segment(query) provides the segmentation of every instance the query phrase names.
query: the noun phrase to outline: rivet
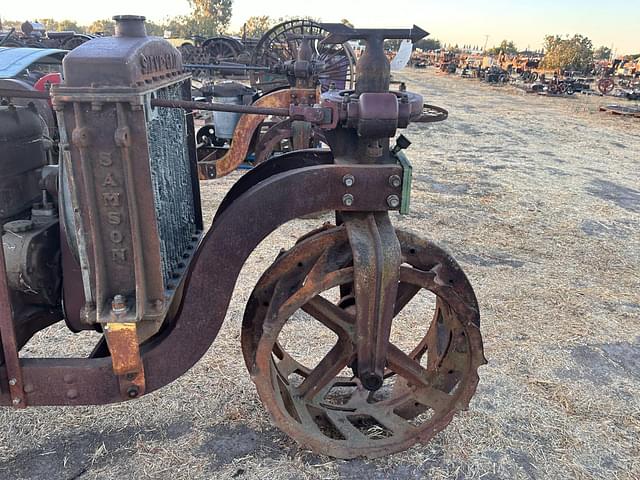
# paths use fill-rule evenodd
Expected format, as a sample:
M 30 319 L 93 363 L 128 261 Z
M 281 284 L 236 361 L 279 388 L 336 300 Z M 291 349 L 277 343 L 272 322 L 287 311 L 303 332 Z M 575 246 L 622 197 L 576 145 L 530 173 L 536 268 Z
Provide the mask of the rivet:
M 21 399 L 19 398 L 14 398 L 12 401 L 13 404 L 15 405 L 19 405 L 21 403 Z
M 78 394 L 78 393 L 77 389 L 69 389 L 66 394 L 67 398 L 72 399 L 73 399 L 77 398 Z
M 398 196 L 396 195 L 391 195 L 387 197 L 387 203 L 390 208 L 394 209 L 399 207 L 400 205 L 400 200 Z
M 9 385 L 11 386 L 15 386 L 17 383 L 17 379 L 13 378 L 12 377 L 9 381 Z
M 342 202 L 344 206 L 350 207 L 352 206 L 354 202 L 354 198 L 353 195 L 349 194 L 345 194 L 342 198 Z
M 63 377 L 63 381 L 68 384 L 70 384 L 74 382 L 74 377 L 70 374 L 65 374 Z

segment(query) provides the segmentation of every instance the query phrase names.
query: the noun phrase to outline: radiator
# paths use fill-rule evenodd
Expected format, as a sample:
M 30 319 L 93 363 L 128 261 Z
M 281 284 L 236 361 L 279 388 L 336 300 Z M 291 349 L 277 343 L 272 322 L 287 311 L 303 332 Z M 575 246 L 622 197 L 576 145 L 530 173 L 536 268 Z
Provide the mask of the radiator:
M 113 320 L 112 304 L 116 296 L 126 299 L 127 317 L 123 320 L 140 323 L 139 335 L 145 337 L 156 332 L 176 303 L 203 229 L 197 171 L 193 117 L 180 109 L 151 107 L 151 98 L 191 99 L 190 75 L 183 70 L 180 53 L 164 39 L 146 36 L 143 22 L 133 16 L 117 22 L 117 36 L 97 38 L 82 45 L 68 54 L 64 61 L 64 83 L 53 89 L 53 101 L 60 125 L 64 156 L 61 167 L 65 181 L 64 228 L 84 286 L 82 303 L 65 295 L 65 304 L 74 306 L 66 313 L 68 323 L 75 329 L 88 329 Z

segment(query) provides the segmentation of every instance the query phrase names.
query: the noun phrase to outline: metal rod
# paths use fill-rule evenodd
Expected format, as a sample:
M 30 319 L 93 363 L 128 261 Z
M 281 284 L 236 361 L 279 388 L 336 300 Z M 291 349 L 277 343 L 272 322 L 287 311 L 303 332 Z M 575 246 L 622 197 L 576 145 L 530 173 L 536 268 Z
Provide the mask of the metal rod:
M 243 113 L 261 115 L 290 116 L 290 112 L 288 108 L 274 108 L 256 107 L 248 105 L 238 105 L 214 103 L 177 100 L 151 99 L 151 107 L 180 108 L 190 110 L 200 110 L 239 113 Z
M 239 105 L 215 103 L 189 101 L 179 100 L 151 99 L 151 106 L 155 107 L 172 108 L 178 108 L 190 110 L 200 110 L 250 114 L 263 115 L 270 115 L 287 117 L 291 115 L 288 108 L 276 108 L 256 107 L 248 105 Z M 43 92 L 22 90 L 0 89 L 0 97 L 17 98 L 44 99 L 51 99 L 49 92 Z
M 226 70 L 259 71 L 270 71 L 272 67 L 258 66 L 252 66 L 241 64 L 183 64 L 183 67 L 189 69 L 198 69 L 217 70 L 222 71 Z
M 14 33 L 15 32 L 15 28 L 11 28 L 10 32 L 3 38 L 0 41 L 0 46 L 4 45 L 11 37 Z
M 0 97 L 30 98 L 31 99 L 51 99 L 49 92 L 31 91 L 27 90 L 5 89 L 0 89 Z

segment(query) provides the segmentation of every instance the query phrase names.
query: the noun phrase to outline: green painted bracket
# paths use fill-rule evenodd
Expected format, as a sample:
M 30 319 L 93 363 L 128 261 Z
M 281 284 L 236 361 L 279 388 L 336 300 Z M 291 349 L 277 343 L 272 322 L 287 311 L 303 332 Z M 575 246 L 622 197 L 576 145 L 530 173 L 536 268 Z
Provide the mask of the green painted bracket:
M 401 199 L 400 214 L 405 215 L 409 214 L 410 210 L 410 206 L 412 182 L 412 166 L 407 156 L 403 151 L 400 151 L 395 154 L 403 170 L 402 193 Z

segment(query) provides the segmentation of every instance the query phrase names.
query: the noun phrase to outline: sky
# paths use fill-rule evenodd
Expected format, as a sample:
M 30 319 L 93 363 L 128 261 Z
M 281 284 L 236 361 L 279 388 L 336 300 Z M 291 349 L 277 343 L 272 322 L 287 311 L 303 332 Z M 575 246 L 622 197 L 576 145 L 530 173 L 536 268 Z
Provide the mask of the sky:
M 258 1 L 234 0 L 231 30 L 239 31 L 245 20 L 252 15 L 268 15 L 275 18 L 286 16 L 310 16 L 328 22 L 338 22 L 345 17 L 358 27 L 409 27 L 414 23 L 431 33 L 431 38 L 436 38 L 447 44 L 496 45 L 504 39 L 513 40 L 519 48 L 539 49 L 546 34 L 572 35 L 579 32 L 591 39 L 596 47 L 603 45 L 613 47 L 616 54 L 640 53 L 640 0 L 527 0 L 523 1 L 487 0 L 434 1 L 430 0 L 324 0 L 318 1 L 264 0 Z M 84 0 L 1 0 L 0 18 L 18 20 L 34 19 L 34 13 L 38 18 L 73 19 L 85 25 L 96 19 L 108 18 L 116 14 L 140 14 L 157 21 L 171 16 L 189 13 L 188 0 L 115 0 L 91 2 Z

